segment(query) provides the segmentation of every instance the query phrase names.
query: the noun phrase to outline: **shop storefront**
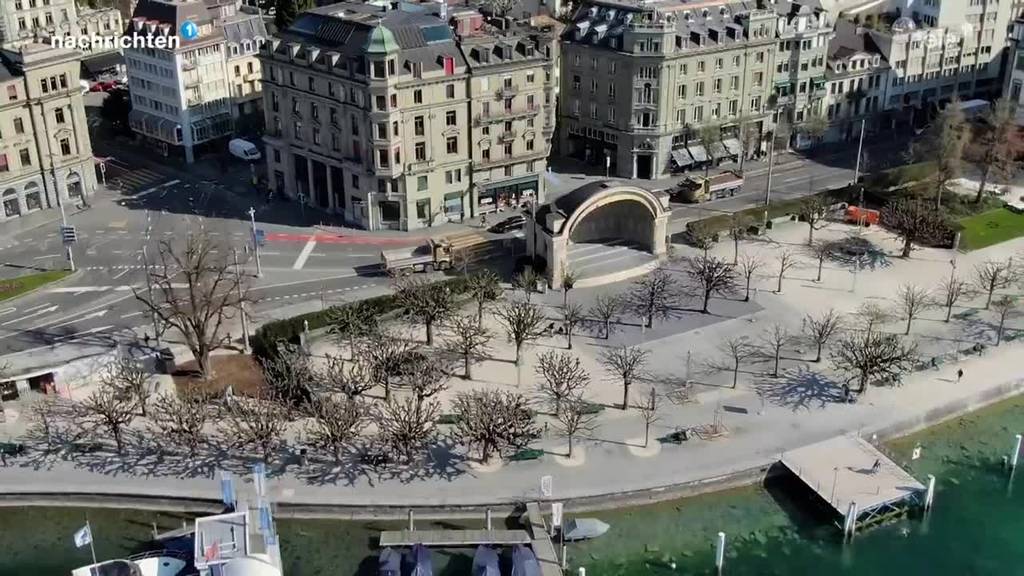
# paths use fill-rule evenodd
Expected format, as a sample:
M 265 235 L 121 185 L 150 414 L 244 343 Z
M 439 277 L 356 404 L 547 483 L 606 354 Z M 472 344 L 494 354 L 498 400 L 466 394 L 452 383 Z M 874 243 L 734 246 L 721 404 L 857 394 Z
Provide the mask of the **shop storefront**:
M 538 181 L 538 176 L 532 175 L 516 179 L 503 181 L 499 184 L 484 188 L 479 192 L 478 213 L 484 214 L 518 206 L 527 201 L 532 201 L 537 197 Z

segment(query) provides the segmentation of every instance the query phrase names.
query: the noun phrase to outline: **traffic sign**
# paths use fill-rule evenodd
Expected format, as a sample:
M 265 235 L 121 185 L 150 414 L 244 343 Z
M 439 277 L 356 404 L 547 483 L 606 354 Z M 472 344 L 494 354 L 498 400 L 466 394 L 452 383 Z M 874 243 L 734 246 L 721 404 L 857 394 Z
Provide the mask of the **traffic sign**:
M 62 240 L 63 244 L 73 244 L 77 242 L 77 232 L 75 226 L 71 225 L 60 225 L 60 233 Z

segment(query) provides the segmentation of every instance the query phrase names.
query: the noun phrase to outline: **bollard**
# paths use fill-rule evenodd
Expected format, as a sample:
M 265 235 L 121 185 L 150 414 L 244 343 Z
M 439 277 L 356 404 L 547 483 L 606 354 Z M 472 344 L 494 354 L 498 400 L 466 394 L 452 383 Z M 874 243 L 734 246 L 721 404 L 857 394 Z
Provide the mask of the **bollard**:
M 1018 433 L 1015 437 L 1014 451 L 1011 456 L 1010 461 L 1010 466 L 1011 470 L 1015 469 L 1017 464 L 1021 448 L 1022 440 L 1022 435 Z
M 489 508 L 487 508 L 485 514 L 486 514 L 485 519 L 486 517 L 486 529 L 491 531 L 492 527 L 492 510 Z
M 934 498 L 935 484 L 936 480 L 934 475 L 929 474 L 927 477 L 928 479 L 927 489 L 925 501 L 925 510 L 930 510 L 932 506 Z
M 578 568 L 578 576 L 586 576 L 586 568 L 581 566 L 581 567 Z
M 718 574 L 722 574 L 724 565 L 725 541 L 726 536 L 724 532 L 718 532 L 717 539 L 716 549 L 715 564 Z
M 414 523 L 414 512 L 411 508 L 408 511 L 408 529 L 410 532 L 415 530 Z

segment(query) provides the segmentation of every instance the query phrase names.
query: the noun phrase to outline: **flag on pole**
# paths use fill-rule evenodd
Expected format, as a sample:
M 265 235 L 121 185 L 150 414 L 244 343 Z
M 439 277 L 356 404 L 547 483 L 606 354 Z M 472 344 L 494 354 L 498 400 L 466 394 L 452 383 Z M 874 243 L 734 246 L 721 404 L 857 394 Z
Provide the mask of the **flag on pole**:
M 91 528 L 89 524 L 76 531 L 73 537 L 75 545 L 79 548 L 91 544 L 92 542 Z

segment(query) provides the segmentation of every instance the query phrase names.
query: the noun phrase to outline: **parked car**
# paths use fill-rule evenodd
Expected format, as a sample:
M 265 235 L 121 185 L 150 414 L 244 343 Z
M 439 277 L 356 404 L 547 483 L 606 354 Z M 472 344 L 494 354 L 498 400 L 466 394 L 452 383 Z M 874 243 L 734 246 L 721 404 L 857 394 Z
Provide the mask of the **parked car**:
M 505 233 L 510 231 L 522 229 L 525 223 L 525 217 L 522 215 L 514 215 L 503 220 L 495 224 L 489 228 L 489 231 L 495 233 Z
M 234 138 L 229 143 L 229 152 L 234 156 L 247 161 L 259 161 L 262 155 L 256 145 L 246 140 L 239 138 Z
M 95 82 L 91 85 L 89 91 L 92 92 L 106 92 L 116 87 L 118 83 L 114 80 L 104 80 Z

